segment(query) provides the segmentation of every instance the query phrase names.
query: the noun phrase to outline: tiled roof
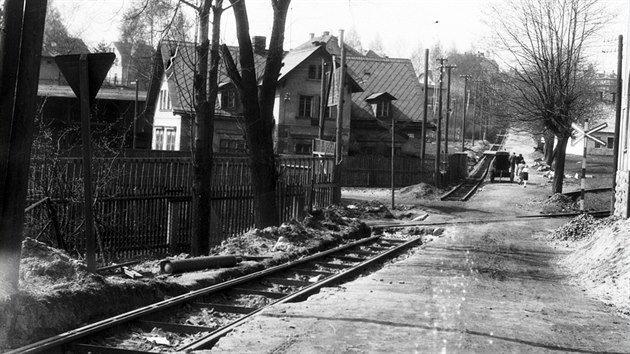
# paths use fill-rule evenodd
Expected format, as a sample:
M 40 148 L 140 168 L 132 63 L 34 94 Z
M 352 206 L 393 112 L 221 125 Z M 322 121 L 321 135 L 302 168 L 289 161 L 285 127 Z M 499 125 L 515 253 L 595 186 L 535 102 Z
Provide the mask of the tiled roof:
M 358 83 L 363 88 L 364 92 L 352 94 L 352 119 L 363 120 L 369 120 L 376 119 L 369 104 L 366 99 L 376 93 L 386 92 L 396 98 L 391 104 L 391 113 L 393 118 L 398 121 L 410 120 L 415 121 L 421 121 L 423 112 L 422 95 L 421 87 L 416 77 L 411 61 L 407 59 L 385 58 L 349 57 L 347 60 L 348 72 Z
M 161 48 L 165 70 L 168 80 L 168 84 L 171 95 L 173 110 L 176 112 L 194 113 L 193 97 L 194 93 L 193 86 L 193 82 L 196 57 L 195 44 L 188 42 L 163 41 Z M 259 81 L 262 77 L 267 57 L 254 52 L 255 69 Z M 218 84 L 221 85 L 230 82 L 226 72 L 223 60 L 219 60 Z M 239 47 L 228 47 L 237 66 L 239 66 Z M 232 115 L 232 113 L 225 112 L 220 109 L 218 99 L 215 113 L 220 114 Z

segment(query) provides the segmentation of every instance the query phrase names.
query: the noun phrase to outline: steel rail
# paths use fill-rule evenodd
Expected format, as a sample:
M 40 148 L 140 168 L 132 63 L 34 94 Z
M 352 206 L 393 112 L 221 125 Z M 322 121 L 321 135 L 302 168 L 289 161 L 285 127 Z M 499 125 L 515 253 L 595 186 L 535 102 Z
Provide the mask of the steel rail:
M 494 162 L 494 158 L 487 166 L 481 177 L 481 178 L 478 179 L 477 183 L 475 183 L 473 187 L 461 200 L 464 201 L 468 200 L 476 191 L 479 187 L 484 181 L 493 162 Z
M 219 329 L 196 341 L 183 347 L 178 348 L 178 351 L 186 352 L 211 348 L 219 339 L 227 334 L 237 326 L 266 309 L 279 304 L 296 301 L 307 297 L 325 287 L 334 284 L 344 278 L 353 275 L 378 262 L 389 257 L 393 254 L 404 250 L 416 244 L 421 242 L 422 236 L 405 242 L 348 269 L 309 286 L 297 292 L 272 303 L 253 312 L 224 327 Z
M 165 300 L 109 318 L 36 342 L 30 344 L 7 352 L 4 354 L 33 353 L 38 353 L 55 348 L 87 336 L 131 321 L 146 315 L 172 307 L 176 305 L 188 302 L 198 297 L 230 288 L 240 284 L 290 268 L 300 264 L 306 263 L 352 247 L 375 241 L 381 238 L 380 236 L 373 236 L 368 238 L 357 241 L 332 249 L 318 253 L 293 261 L 266 269 L 218 284 L 200 289 Z
M 461 201 L 466 201 L 476 191 L 486 178 L 491 162 L 489 163 L 487 162 L 488 156 L 484 156 L 476 166 L 472 173 L 473 176 L 467 179 L 440 197 L 442 201 L 448 200 L 448 199 L 453 197 L 456 193 L 461 191 L 468 187 L 472 187 L 469 191 L 465 192 L 465 196 L 455 199 Z M 474 177 L 482 171 L 484 171 L 480 177 Z
M 477 223 L 481 224 L 486 223 L 504 222 L 527 221 L 538 218 L 539 219 L 568 218 L 586 214 L 596 217 L 605 217 L 610 215 L 610 210 L 604 210 L 602 211 L 593 211 L 584 213 L 580 212 L 570 213 L 546 214 L 522 215 L 511 216 L 513 217 L 487 219 L 489 218 L 479 219 L 464 219 L 436 222 L 424 223 L 426 222 L 398 223 L 368 224 L 370 227 L 377 228 L 381 227 L 384 228 L 402 228 L 418 226 L 438 226 L 442 225 L 465 224 Z

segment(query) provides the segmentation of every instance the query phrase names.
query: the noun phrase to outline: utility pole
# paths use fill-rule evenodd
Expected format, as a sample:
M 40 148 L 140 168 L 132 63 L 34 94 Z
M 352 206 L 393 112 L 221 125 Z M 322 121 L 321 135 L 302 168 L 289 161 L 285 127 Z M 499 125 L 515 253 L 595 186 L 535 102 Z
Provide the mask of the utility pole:
M 135 81 L 135 91 L 134 112 L 133 129 L 132 144 L 132 149 L 135 150 L 136 148 L 137 122 L 138 116 L 138 114 L 139 84 L 139 80 L 137 78 Z
M 319 123 L 319 127 L 318 138 L 323 139 L 324 132 L 325 116 L 325 111 L 327 107 L 327 101 L 326 96 L 327 92 L 326 77 L 326 70 L 327 64 L 322 57 L 321 64 L 321 77 L 320 98 L 320 102 Z
M 3 33 L 4 37 L 0 49 L 2 78 L 0 96 L 0 127 L 8 129 L 0 132 L 0 153 L 0 204 L 0 285 L 11 294 L 17 291 L 19 283 L 19 271 L 24 220 L 24 212 L 27 194 L 29 170 L 36 112 L 37 90 L 40 69 L 41 53 L 47 6 L 47 1 L 24 1 L 6 0 L 3 7 L 5 15 Z
M 450 93 L 451 83 L 451 70 L 457 66 L 455 65 L 448 65 L 444 67 L 448 70 L 447 93 L 447 100 L 445 128 L 445 164 L 448 164 L 448 146 L 449 138 L 448 140 L 449 130 L 449 120 L 451 113 L 451 97 Z
M 421 149 L 421 157 L 420 174 L 422 179 L 424 172 L 424 167 L 426 148 L 426 133 L 427 121 L 428 99 L 428 79 L 429 53 L 429 49 L 425 49 L 425 53 L 424 84 L 424 101 L 423 108 L 424 108 L 422 124 Z
M 342 148 L 342 131 L 344 95 L 345 63 L 344 33 L 344 31 L 340 29 L 339 34 L 339 44 L 341 48 L 341 63 L 339 73 L 339 94 L 337 104 L 336 136 L 336 142 L 335 161 L 338 166 L 341 162 Z
M 465 82 L 464 89 L 463 111 L 462 130 L 462 147 L 461 151 L 464 152 L 465 150 L 465 130 L 466 124 L 467 102 L 467 85 L 468 79 L 472 78 L 472 75 L 466 74 L 464 75 L 460 75 L 460 77 L 464 78 Z
M 480 126 L 479 129 L 479 133 L 481 140 L 482 141 L 486 140 L 486 130 L 488 126 L 486 123 L 486 119 L 483 114 L 483 103 L 484 97 L 483 92 L 485 88 L 485 86 L 481 86 L 481 90 L 479 90 L 479 92 L 481 103 L 479 111 L 479 122 Z
M 440 188 L 441 184 L 440 182 L 441 174 L 440 168 L 441 162 L 440 154 L 441 152 L 441 133 L 442 111 L 442 92 L 443 84 L 444 64 L 448 60 L 445 58 L 438 58 L 437 60 L 440 64 L 439 86 L 438 107 L 438 113 L 437 136 L 436 147 L 435 170 L 435 186 Z
M 478 107 L 479 87 L 481 80 L 473 80 L 476 84 L 475 89 L 475 93 L 474 98 L 475 96 L 473 111 L 472 132 L 472 145 L 474 148 L 475 138 L 475 134 L 476 130 L 475 125 L 477 116 L 477 112 L 479 111 Z
M 620 136 L 621 114 L 621 105 L 622 83 L 622 72 L 623 40 L 623 36 L 619 34 L 618 41 L 618 54 L 616 86 L 615 105 L 616 112 L 615 113 L 615 124 L 613 153 L 613 166 L 611 208 L 611 215 L 615 215 L 615 203 L 616 181 L 616 177 L 618 169 L 619 143 Z
M 339 204 L 341 201 L 341 189 L 340 185 L 341 179 L 342 143 L 343 116 L 344 96 L 346 65 L 346 57 L 344 41 L 344 30 L 339 30 L 339 43 L 341 50 L 341 61 L 339 75 L 337 106 L 336 133 L 334 179 L 336 186 L 334 190 L 333 201 L 334 204 Z

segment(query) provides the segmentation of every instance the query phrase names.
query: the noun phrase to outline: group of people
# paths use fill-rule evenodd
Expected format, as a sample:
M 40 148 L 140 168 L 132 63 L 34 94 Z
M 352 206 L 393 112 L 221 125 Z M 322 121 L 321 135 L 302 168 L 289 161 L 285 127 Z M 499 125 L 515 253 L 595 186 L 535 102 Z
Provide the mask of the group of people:
M 523 185 L 525 189 L 528 179 L 528 166 L 525 162 L 524 158 L 521 153 L 517 156 L 515 152 L 513 152 L 509 159 L 510 165 L 510 172 L 514 174 L 514 176 L 518 178 L 519 185 Z

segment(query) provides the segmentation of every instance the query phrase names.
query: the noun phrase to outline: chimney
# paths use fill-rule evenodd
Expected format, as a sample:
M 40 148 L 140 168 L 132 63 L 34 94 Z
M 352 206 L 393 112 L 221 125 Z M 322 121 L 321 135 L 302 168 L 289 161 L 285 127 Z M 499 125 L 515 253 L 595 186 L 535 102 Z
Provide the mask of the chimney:
M 310 37 L 311 42 L 314 38 L 314 33 L 309 33 Z
M 266 46 L 266 37 L 264 36 L 254 36 L 252 41 L 253 45 L 254 53 L 259 54 L 261 54 L 265 52 Z
M 323 36 L 329 36 L 330 34 L 330 32 L 328 31 L 324 31 L 323 34 Z

